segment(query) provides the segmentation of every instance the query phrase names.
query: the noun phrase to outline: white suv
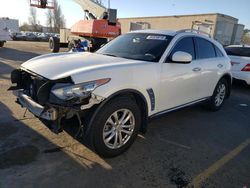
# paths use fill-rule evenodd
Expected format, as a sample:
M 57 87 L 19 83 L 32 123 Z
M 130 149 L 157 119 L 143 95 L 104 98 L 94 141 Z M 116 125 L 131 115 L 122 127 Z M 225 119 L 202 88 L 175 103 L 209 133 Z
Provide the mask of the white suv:
M 204 101 L 210 109 L 214 111 L 219 110 L 230 93 L 232 80 L 230 70 L 231 66 L 229 58 L 221 45 L 211 38 L 189 31 L 166 31 L 144 30 L 129 33 L 118 37 L 106 45 L 95 53 L 71 53 L 49 54 L 37 57 L 22 64 L 20 68 L 12 72 L 12 83 L 17 83 L 16 89 L 17 101 L 40 119 L 55 132 L 60 132 L 63 128 L 63 121 L 77 118 L 83 136 L 88 144 L 99 154 L 105 157 L 113 157 L 125 151 L 134 141 L 139 131 L 145 132 L 147 127 L 147 120 L 152 117 Z

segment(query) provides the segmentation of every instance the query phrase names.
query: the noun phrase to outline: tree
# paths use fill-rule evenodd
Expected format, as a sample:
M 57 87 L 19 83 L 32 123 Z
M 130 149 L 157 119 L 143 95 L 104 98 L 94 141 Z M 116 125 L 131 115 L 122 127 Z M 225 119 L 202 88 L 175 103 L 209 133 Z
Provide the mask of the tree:
M 23 31 L 29 31 L 30 29 L 29 25 L 27 24 L 29 23 L 24 22 L 26 23 L 22 23 L 24 24 L 20 26 L 20 30 Z
M 62 13 L 61 8 L 57 1 L 57 0 L 52 1 L 54 2 L 54 6 L 55 8 L 53 10 L 53 19 L 55 32 L 59 33 L 60 29 L 61 28 L 65 27 L 65 22 L 64 15 Z
M 47 25 L 51 31 L 52 32 L 60 33 L 58 32 L 60 32 L 60 28 L 64 28 L 65 26 L 65 22 L 66 22 L 63 14 L 62 13 L 61 8 L 57 1 L 58 0 L 53 0 L 54 8 L 55 9 L 49 10 L 48 10 L 47 14 L 46 12 L 47 21 Z
M 250 30 L 249 29 L 245 29 L 243 32 L 242 43 L 245 44 L 250 45 Z
M 46 13 L 47 20 L 47 24 L 48 30 L 49 32 L 53 32 L 53 12 L 51 10 L 47 10 L 49 11 Z
M 30 14 L 29 21 L 30 25 L 34 28 L 31 30 L 35 31 L 38 31 L 37 17 L 37 13 L 35 8 L 31 7 L 30 10 Z

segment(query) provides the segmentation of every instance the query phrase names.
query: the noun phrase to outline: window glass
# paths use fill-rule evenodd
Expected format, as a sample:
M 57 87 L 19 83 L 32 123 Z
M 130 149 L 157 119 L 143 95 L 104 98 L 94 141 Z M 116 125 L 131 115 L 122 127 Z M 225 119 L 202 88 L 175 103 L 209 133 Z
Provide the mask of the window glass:
M 187 37 L 182 39 L 175 45 L 175 46 L 171 53 L 171 57 L 170 55 L 171 58 L 172 56 L 175 52 L 180 51 L 188 53 L 193 56 L 191 57 L 194 59 L 197 57 L 195 56 L 194 43 L 192 37 Z
M 248 47 L 226 47 L 225 49 L 228 55 L 237 56 L 239 56 L 250 57 L 250 48 Z
M 197 44 L 199 55 L 199 59 L 212 58 L 216 57 L 215 49 L 213 44 L 207 40 L 200 38 L 196 37 L 198 38 L 196 38 Z
M 217 46 L 213 46 L 215 47 L 217 57 L 224 57 L 224 55 L 221 51 Z
M 158 34 L 136 33 L 130 33 L 128 34 L 122 35 L 113 40 L 97 51 L 96 53 L 98 53 L 109 56 L 113 56 L 131 59 L 138 60 L 158 62 L 165 51 L 170 42 L 172 38 L 172 36 Z

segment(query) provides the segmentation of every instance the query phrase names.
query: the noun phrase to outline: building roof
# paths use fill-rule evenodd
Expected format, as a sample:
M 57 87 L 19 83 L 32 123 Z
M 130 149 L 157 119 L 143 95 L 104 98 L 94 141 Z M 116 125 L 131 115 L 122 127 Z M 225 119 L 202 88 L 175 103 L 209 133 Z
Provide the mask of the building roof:
M 12 19 L 8 17 L 0 17 L 0 20 L 12 20 L 19 21 L 16 19 Z
M 196 14 L 184 15 L 180 15 L 164 16 L 159 16 L 143 17 L 135 17 L 123 18 L 119 18 L 119 20 L 136 19 L 144 19 L 159 18 L 164 18 L 177 17 L 175 18 L 182 17 L 187 17 L 202 16 L 218 16 L 225 17 L 238 21 L 238 19 L 231 16 L 219 13 L 208 13 L 204 14 Z

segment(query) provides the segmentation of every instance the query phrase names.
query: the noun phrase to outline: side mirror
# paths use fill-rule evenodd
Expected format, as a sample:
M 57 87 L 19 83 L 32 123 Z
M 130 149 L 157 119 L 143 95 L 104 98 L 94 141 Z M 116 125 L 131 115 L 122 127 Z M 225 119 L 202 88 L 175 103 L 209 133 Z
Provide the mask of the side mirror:
M 172 56 L 171 60 L 173 61 L 171 62 L 182 63 L 190 63 L 192 60 L 192 55 L 188 53 L 180 51 L 175 52 Z

